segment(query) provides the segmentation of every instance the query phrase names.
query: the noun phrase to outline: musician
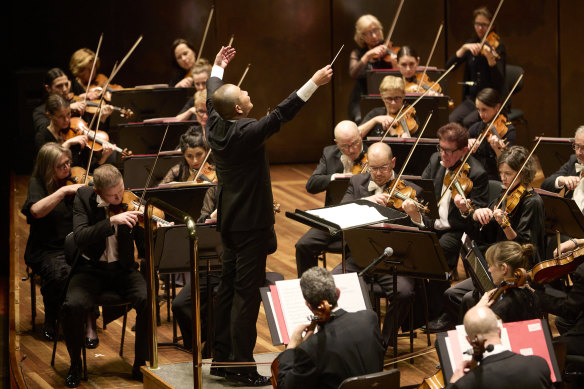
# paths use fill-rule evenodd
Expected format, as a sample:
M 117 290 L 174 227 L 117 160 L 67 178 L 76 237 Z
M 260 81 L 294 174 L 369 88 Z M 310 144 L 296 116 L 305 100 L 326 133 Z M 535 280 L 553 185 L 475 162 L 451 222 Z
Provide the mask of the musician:
M 218 207 L 217 228 L 221 233 L 223 249 L 221 284 L 217 293 L 215 342 L 214 347 L 214 361 L 252 362 L 254 345 L 257 337 L 256 326 L 260 303 L 259 287 L 265 284 L 265 267 L 267 253 L 276 246 L 270 175 L 265 148 L 265 141 L 279 130 L 281 125 L 295 116 L 318 87 L 329 82 L 333 76 L 330 65 L 318 70 L 306 84 L 287 98 L 265 117 L 258 121 L 247 117 L 253 105 L 247 92 L 232 84 L 223 84 L 222 77 L 225 68 L 235 55 L 235 49 L 223 46 L 216 56 L 211 76 L 207 82 L 208 99 L 207 104 L 209 115 L 206 128 L 216 164 L 218 179 Z M 255 367 L 230 368 L 226 371 L 213 366 L 210 374 L 225 376 L 229 380 L 259 387 L 268 383 L 268 378 L 258 374 Z
M 88 136 L 84 134 L 75 136 L 67 140 L 64 140 L 64 135 L 70 127 L 71 115 L 70 103 L 60 95 L 54 94 L 47 99 L 46 106 L 46 115 L 50 119 L 50 123 L 47 128 L 39 130 L 35 135 L 35 145 L 37 152 L 45 144 L 49 142 L 54 142 L 59 143 L 66 148 L 72 150 L 72 166 L 81 166 L 86 168 L 89 160 L 90 149 L 86 147 L 88 144 Z M 104 144 L 101 152 L 97 155 L 95 160 L 98 165 L 104 164 L 113 153 L 115 145 L 108 144 Z M 94 165 L 92 160 L 92 166 Z
M 556 172 L 545 179 L 541 185 L 541 189 L 557 193 L 564 189 L 564 197 L 569 198 L 573 198 L 580 210 L 584 210 L 584 185 L 581 185 L 581 180 L 580 176 L 584 162 L 584 126 L 580 126 L 576 131 L 573 146 L 575 152 L 563 166 Z
M 140 368 L 148 357 L 147 316 L 147 308 L 146 285 L 144 279 L 137 270 L 134 254 L 134 240 L 141 256 L 144 255 L 144 232 L 135 226 L 142 211 L 127 211 L 116 214 L 115 208 L 122 203 L 124 188 L 123 176 L 113 165 L 105 164 L 94 171 L 94 188 L 88 187 L 80 188 L 74 200 L 73 215 L 73 228 L 75 235 L 75 242 L 81 253 L 78 265 L 71 278 L 63 307 L 63 327 L 71 364 L 65 383 L 66 387 L 75 387 L 80 384 L 81 364 L 81 344 L 83 323 L 79 320 L 94 305 L 95 299 L 103 290 L 112 289 L 123 298 L 130 301 L 137 314 L 136 325 L 135 358 L 131 376 L 138 381 L 142 379 Z
M 382 81 L 379 88 L 380 94 L 385 107 L 377 107 L 368 112 L 359 128 L 363 138 L 368 135 L 378 137 L 382 137 L 390 126 L 393 124 L 398 112 L 404 112 L 409 106 L 404 104 L 405 92 L 405 83 L 402 78 L 391 76 L 386 76 Z M 395 130 L 390 130 L 388 134 L 390 136 L 410 137 L 417 130 L 419 125 L 415 116 L 415 111 L 412 112 L 413 120 L 408 120 L 405 116 L 395 125 L 400 125 L 403 132 L 400 136 Z
M 98 70 L 100 66 L 100 59 L 95 57 L 95 52 L 87 48 L 81 48 L 73 53 L 70 59 L 69 65 L 69 69 L 74 78 L 71 88 L 74 94 L 80 96 L 86 93 L 87 86 L 92 84 L 95 79 Z M 90 100 L 94 100 L 99 98 L 101 94 L 99 88 L 90 88 L 86 97 Z M 90 80 L 91 70 L 95 61 L 95 67 L 92 81 Z
M 184 88 L 193 86 L 193 78 L 191 74 L 191 70 L 195 64 L 196 59 L 196 55 L 194 47 L 191 43 L 184 39 L 176 39 L 172 44 L 171 48 L 172 56 L 172 64 L 175 71 L 175 74 L 169 83 L 169 87 Z
M 397 64 L 405 83 L 405 89 L 406 93 L 424 93 L 432 84 L 429 78 L 423 82 L 420 84 L 416 73 L 420 62 L 420 58 L 415 50 L 409 46 L 402 46 L 397 54 Z M 442 96 L 440 84 L 436 84 L 428 93 L 427 95 L 434 96 Z
M 354 122 L 346 120 L 338 123 L 334 131 L 336 145 L 326 146 L 323 150 L 323 154 L 317 167 L 306 183 L 306 190 L 310 193 L 315 194 L 326 190 L 325 206 L 334 204 L 328 189 L 329 183 L 339 177 L 352 175 L 353 168 L 359 166 L 365 154 L 365 148 L 357 126 Z M 333 251 L 341 251 L 340 239 L 312 227 L 296 242 L 296 260 L 298 276 L 299 278 L 305 270 L 317 265 L 318 261 L 317 256 L 323 250 L 328 248 Z
M 167 173 L 160 183 L 163 184 L 173 182 L 178 182 L 193 181 L 202 165 L 210 149 L 202 134 L 195 129 L 182 134 L 180 140 L 180 149 L 183 156 L 183 160 L 169 169 Z M 216 177 L 208 177 L 202 173 L 198 176 L 203 182 L 216 183 Z M 208 167 L 214 171 L 214 167 L 207 161 Z
M 350 97 L 348 109 L 349 119 L 357 123 L 361 123 L 361 117 L 360 101 L 361 95 L 367 94 L 366 71 L 372 69 L 385 69 L 397 67 L 396 56 L 392 51 L 388 49 L 384 43 L 383 31 L 383 27 L 379 20 L 373 15 L 367 14 L 362 16 L 356 21 L 354 39 L 359 48 L 353 50 L 350 55 L 349 74 L 356 82 Z
M 506 290 L 499 300 L 493 302 L 491 299 L 497 288 L 486 293 L 482 297 L 476 304 L 480 306 L 489 306 L 498 317 L 504 322 L 514 322 L 541 318 L 541 310 L 539 302 L 533 291 L 525 285 L 521 286 L 511 287 Z M 527 269 L 534 252 L 534 246 L 530 244 L 520 244 L 514 241 L 500 241 L 489 247 L 485 254 L 486 260 L 489 266 L 488 270 L 491 275 L 494 285 L 497 287 L 504 281 L 510 279 L 514 279 L 514 271 L 521 268 Z M 463 299 L 462 309 L 466 311 L 465 300 Z
M 482 163 L 486 170 L 490 180 L 500 180 L 497 165 L 497 158 L 506 147 L 514 145 L 516 134 L 515 128 L 511 123 L 507 124 L 505 116 L 501 114 L 497 120 L 493 124 L 493 128 L 479 146 L 475 147 L 476 138 L 480 136 L 491 122 L 501 107 L 501 96 L 495 89 L 489 88 L 485 88 L 478 93 L 475 102 L 481 120 L 473 124 L 469 129 L 469 146 L 477 159 Z M 497 132 L 497 136 L 492 132 Z
M 486 340 L 485 347 L 490 345 L 494 346 L 493 351 L 485 351 L 479 366 L 473 370 L 469 370 L 471 361 L 462 361 L 456 368 L 447 388 L 471 388 L 475 389 L 486 388 L 507 388 L 511 389 L 528 388 L 552 388 L 550 370 L 548 364 L 543 358 L 533 355 L 526 356 L 505 350 L 502 345 L 501 338 L 501 333 L 496 316 L 488 307 L 474 307 L 468 311 L 464 318 L 464 325 L 468 341 L 472 344 L 473 339 Z
M 536 167 L 532 159 L 529 160 L 515 182 L 511 185 L 515 176 L 525 161 L 529 153 L 523 146 L 514 146 L 505 150 L 498 158 L 498 165 L 502 182 L 502 191 L 500 196 L 489 204 L 487 208 L 476 209 L 467 219 L 468 224 L 465 230 L 470 237 L 476 241 L 480 249 L 484 250 L 493 243 L 504 241 L 514 241 L 522 245 L 532 243 L 535 249 L 529 257 L 527 268 L 531 268 L 545 257 L 544 246 L 544 221 L 545 217 L 543 201 L 530 185 L 535 175 Z M 469 294 L 474 288 L 470 277 L 445 291 L 446 307 L 450 311 L 443 314 L 439 323 L 430 327 L 435 330 L 447 328 L 453 324 L 463 298 L 469 299 Z M 514 191 L 524 189 L 523 195 L 519 197 L 515 207 L 508 210 L 506 204 L 516 197 L 510 194 L 500 208 L 493 210 L 499 202 L 505 190 L 511 186 L 511 193 L 520 193 Z
M 476 110 L 475 101 L 478 92 L 485 88 L 492 88 L 504 94 L 505 82 L 506 50 L 504 45 L 500 40 L 494 49 L 486 44 L 480 53 L 480 44 L 486 33 L 493 16 L 486 7 L 481 7 L 474 10 L 473 15 L 475 36 L 464 43 L 447 62 L 445 67 L 450 68 L 455 62 L 457 67 L 465 63 L 463 94 L 463 102 L 453 110 L 449 117 L 449 122 L 458 122 L 467 128 L 480 120 L 479 116 Z M 500 58 L 496 58 L 495 52 Z
M 52 68 L 45 74 L 44 85 L 44 89 L 47 94 L 47 98 L 52 94 L 58 94 L 67 100 L 70 100 L 70 96 L 71 82 L 65 73 L 60 68 Z M 35 133 L 48 127 L 50 123 L 50 121 L 46 114 L 46 106 L 44 102 L 33 110 L 33 121 Z M 80 101 L 70 103 L 70 107 L 72 114 L 79 115 L 83 115 L 86 108 L 86 104 L 83 100 L 85 93 L 80 96 Z
M 380 205 L 386 206 L 390 194 L 386 192 L 391 189 L 392 181 L 396 176 L 393 170 L 396 161 L 388 144 L 377 142 L 368 148 L 369 173 L 355 175 L 351 178 L 349 186 L 341 203 L 350 202 L 359 199 L 365 199 Z M 414 297 L 414 281 L 410 278 L 397 276 L 397 295 L 393 294 L 393 275 L 367 275 L 365 278 L 368 283 L 375 283 L 379 284 L 386 296 L 391 302 L 385 316 L 382 332 L 385 347 L 394 346 L 392 336 L 394 330 L 398 329 L 407 317 L 410 305 Z M 349 251 L 346 256 L 346 272 L 358 272 L 363 269 L 356 264 Z M 406 185 L 411 187 L 419 193 L 422 189 L 414 184 L 404 181 Z M 335 275 L 342 273 L 342 268 L 340 264 L 332 271 Z M 394 322 L 397 322 L 397 328 L 395 328 Z M 397 320 L 393 319 L 397 314 Z
M 195 92 L 194 97 L 191 102 L 189 107 L 183 112 L 179 113 L 176 117 L 177 121 L 191 121 L 193 120 L 197 122 L 193 125 L 206 137 L 205 128 L 204 128 L 208 118 L 208 115 L 206 105 L 207 93 L 205 89 Z M 183 109 L 188 106 L 184 105 Z
M 28 238 L 24 257 L 26 265 L 30 267 L 34 273 L 41 276 L 41 293 L 43 297 L 45 313 L 45 322 L 42 334 L 46 340 L 52 341 L 56 333 L 56 324 L 64 287 L 71 268 L 65 261 L 64 244 L 66 235 L 73 230 L 72 223 L 73 197 L 81 184 L 71 185 L 66 185 L 66 180 L 70 173 L 71 151 L 61 145 L 54 143 L 46 143 L 39 152 L 29 185 L 27 199 L 21 210 L 30 225 L 30 232 Z
M 417 207 L 408 199 L 401 206 L 417 226 L 436 231 L 448 265 L 451 270 L 455 269 L 458 262 L 459 254 L 462 244 L 461 239 L 467 224 L 465 216 L 469 211 L 468 205 L 458 193 L 453 199 L 450 188 L 439 205 L 439 219 L 433 219 L 420 213 Z M 431 156 L 429 163 L 422 174 L 422 178 L 433 179 L 436 197 L 438 202 L 448 186 L 444 184 L 447 173 L 454 176 L 462 161 L 468 153 L 468 131 L 457 123 L 449 123 L 439 129 L 437 135 L 439 140 L 438 151 Z M 480 163 L 474 157 L 470 156 L 467 161 L 470 168 L 468 175 L 473 184 L 472 190 L 465 196 L 474 207 L 484 207 L 488 201 L 488 180 L 486 172 Z M 444 312 L 443 304 L 440 298 L 445 290 L 450 286 L 448 282 L 431 281 L 428 288 L 430 298 L 431 316 L 435 318 L 429 325 L 430 330 L 435 326 L 439 316 Z
M 293 332 L 287 349 L 279 355 L 278 387 L 283 389 L 290 388 L 338 388 L 340 383 L 347 378 L 381 371 L 383 367 L 383 358 L 384 352 L 375 313 L 369 310 L 348 313 L 336 305 L 341 292 L 335 285 L 334 278 L 325 268 L 313 267 L 305 272 L 300 279 L 300 286 L 307 305 L 314 314 L 318 315 L 317 307 L 325 300 L 332 306 L 331 319 L 321 325 L 316 335 L 310 325 L 299 325 Z

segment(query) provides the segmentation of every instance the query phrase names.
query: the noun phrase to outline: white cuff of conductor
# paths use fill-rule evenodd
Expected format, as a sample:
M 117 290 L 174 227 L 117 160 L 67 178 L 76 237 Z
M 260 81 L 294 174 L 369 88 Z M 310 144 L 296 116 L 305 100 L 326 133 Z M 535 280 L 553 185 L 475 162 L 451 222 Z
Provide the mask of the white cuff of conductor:
M 225 70 L 221 67 L 217 65 L 213 65 L 210 77 L 216 77 L 220 79 L 223 79 L 224 71 Z

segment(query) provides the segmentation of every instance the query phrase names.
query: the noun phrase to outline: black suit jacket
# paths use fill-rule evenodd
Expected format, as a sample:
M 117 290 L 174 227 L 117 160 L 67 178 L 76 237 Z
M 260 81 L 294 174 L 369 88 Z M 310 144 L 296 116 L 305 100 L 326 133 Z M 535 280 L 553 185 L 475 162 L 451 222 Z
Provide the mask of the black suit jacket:
M 383 369 L 384 348 L 382 342 L 376 315 L 373 311 L 367 310 L 351 313 L 339 309 L 332 320 L 321 327 L 318 332 L 294 349 L 289 349 L 280 354 L 279 361 L 278 388 L 283 389 L 292 388 L 296 389 L 325 388 L 336 389 L 344 379 L 355 376 L 378 372 Z
M 75 236 L 75 242 L 81 253 L 88 257 L 92 262 L 97 263 L 105 250 L 106 242 L 106 238 L 115 233 L 114 227 L 110 225 L 110 220 L 106 213 L 106 209 L 102 207 L 98 207 L 96 199 L 97 195 L 91 187 L 82 187 L 78 191 L 74 201 L 73 216 L 73 229 Z M 118 260 L 122 266 L 129 269 L 135 268 L 134 247 L 134 240 L 136 240 L 138 249 L 143 257 L 143 244 L 144 236 L 143 229 L 136 227 L 131 230 L 127 225 L 119 225 L 117 237 L 118 243 Z
M 470 167 L 469 178 L 473 183 L 473 187 L 467 198 L 472 201 L 475 209 L 481 208 L 486 206 L 488 202 L 488 176 L 485 170 L 479 161 L 470 155 L 467 162 Z M 427 179 L 433 179 L 435 193 L 438 202 L 441 196 L 444 177 L 447 169 L 441 165 L 440 153 L 436 152 L 431 157 L 429 163 L 422 174 L 422 178 Z M 463 230 L 466 226 L 466 221 L 461 215 L 459 210 L 454 203 L 452 197 L 449 205 L 448 220 L 452 230 Z M 435 230 L 434 225 L 436 221 L 422 214 L 425 227 Z
M 480 366 L 465 375 L 456 382 L 447 386 L 448 389 L 455 388 L 489 389 L 493 388 L 502 389 L 525 389 L 548 388 L 552 387 L 549 367 L 546 361 L 542 358 L 538 356 L 525 356 L 508 351 L 504 351 L 500 353 L 490 356 L 484 358 Z
M 556 179 L 560 176 L 578 176 L 575 167 L 575 163 L 578 162 L 577 157 L 574 153 L 570 158 L 568 162 L 563 165 L 559 170 L 550 176 L 545 179 L 541 185 L 541 189 L 552 192 L 558 193 L 562 190 L 560 189 L 555 188 L 555 183 Z M 572 198 L 574 192 L 566 189 L 563 196 L 567 198 Z
M 342 153 L 336 145 L 325 146 L 323 150 L 323 154 L 316 169 L 306 183 L 306 189 L 309 193 L 316 194 L 321 192 L 327 189 L 325 200 L 325 206 L 332 204 L 332 200 L 330 197 L 328 190 L 328 186 L 330 183 L 332 174 L 337 173 L 343 173 L 344 168 L 341 159 Z M 366 151 L 366 146 L 363 145 L 365 153 Z M 359 158 L 362 158 L 363 154 L 362 152 Z
M 206 125 L 208 140 L 213 151 L 218 179 L 218 191 L 217 196 L 218 212 L 217 229 L 221 231 L 245 231 L 272 227 L 274 223 L 273 202 L 270 174 L 265 145 L 267 139 L 278 131 L 283 123 L 292 119 L 305 103 L 295 92 L 291 94 L 271 112 L 259 120 L 248 118 L 232 121 L 224 120 L 214 109 L 210 96 L 224 83 L 218 77 L 212 77 L 207 80 L 207 106 L 209 117 Z

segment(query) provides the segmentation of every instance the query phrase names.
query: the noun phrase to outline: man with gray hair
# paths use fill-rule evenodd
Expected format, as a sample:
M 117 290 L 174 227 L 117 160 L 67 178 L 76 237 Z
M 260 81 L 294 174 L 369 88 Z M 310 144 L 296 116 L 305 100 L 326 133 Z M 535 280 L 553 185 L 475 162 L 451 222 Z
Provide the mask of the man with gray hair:
M 475 306 L 466 313 L 464 319 L 464 325 L 468 340 L 471 344 L 476 341 L 484 341 L 485 348 L 490 350 L 485 352 L 479 366 L 473 370 L 469 370 L 471 361 L 462 361 L 456 369 L 447 388 L 507 388 L 511 389 L 530 388 L 552 388 L 550 370 L 546 361 L 541 357 L 532 355 L 526 356 L 506 350 L 501 343 L 501 333 L 496 316 L 490 308 L 482 306 Z
M 319 330 L 315 333 L 311 324 L 301 325 L 294 330 L 287 349 L 279 355 L 278 387 L 282 389 L 289 388 L 337 388 L 345 378 L 382 371 L 384 351 L 375 313 L 370 310 L 349 312 L 337 307 L 337 301 L 340 295 L 340 290 L 336 288 L 333 276 L 324 268 L 314 267 L 304 272 L 300 280 L 300 286 L 308 308 L 316 315 L 320 315 L 319 308 L 326 301 L 332 306 L 330 320 L 319 324 Z
M 584 168 L 584 126 L 580 126 L 576 131 L 574 141 L 572 146 L 575 152 L 570 158 L 568 162 L 563 165 L 558 171 L 545 179 L 541 186 L 542 189 L 552 192 L 559 193 L 561 189 L 565 189 L 564 193 L 564 197 L 569 198 L 573 198 L 581 211 L 584 211 L 584 185 L 580 177 Z

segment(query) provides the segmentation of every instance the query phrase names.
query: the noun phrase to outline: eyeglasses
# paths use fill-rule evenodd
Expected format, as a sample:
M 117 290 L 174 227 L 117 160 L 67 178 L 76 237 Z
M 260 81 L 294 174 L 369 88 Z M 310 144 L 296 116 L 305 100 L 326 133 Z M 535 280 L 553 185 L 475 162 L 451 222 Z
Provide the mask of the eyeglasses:
M 352 148 L 357 147 L 361 144 L 361 140 L 359 139 L 357 139 L 357 140 L 348 145 L 346 144 L 338 144 L 338 147 L 344 150 L 348 150 Z
M 197 108 L 196 113 L 197 114 L 202 116 L 203 115 L 207 115 L 208 113 L 208 111 L 206 110 L 198 110 Z
M 385 97 L 382 97 L 382 100 L 389 103 L 391 102 L 395 102 L 397 103 L 401 102 L 404 98 L 403 96 L 396 96 L 394 97 L 389 96 Z
M 63 163 L 56 166 L 57 169 L 62 170 L 70 166 L 71 164 L 71 160 L 68 160 Z
M 584 145 L 579 145 L 574 143 L 573 145 L 572 143 L 572 146 L 573 150 L 577 151 L 584 150 Z
M 457 151 L 461 150 L 463 148 L 452 149 L 454 150 L 442 148 L 440 145 L 438 145 L 436 146 L 438 151 L 445 154 L 446 155 L 452 155 Z
M 362 35 L 366 37 L 368 37 L 379 34 L 381 31 L 381 29 L 379 28 L 375 28 L 368 31 L 363 32 Z
M 487 23 L 474 22 L 474 26 L 476 27 L 483 28 L 488 28 L 489 26 L 489 24 Z
M 387 171 L 391 166 L 391 164 L 387 164 L 377 167 L 369 166 L 368 170 L 370 173 L 373 172 L 380 172 Z

